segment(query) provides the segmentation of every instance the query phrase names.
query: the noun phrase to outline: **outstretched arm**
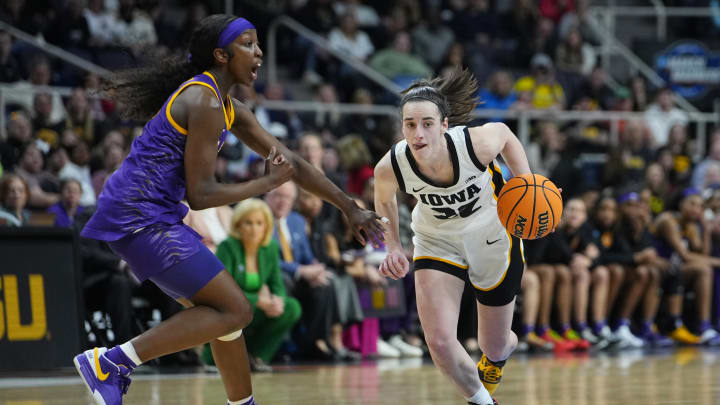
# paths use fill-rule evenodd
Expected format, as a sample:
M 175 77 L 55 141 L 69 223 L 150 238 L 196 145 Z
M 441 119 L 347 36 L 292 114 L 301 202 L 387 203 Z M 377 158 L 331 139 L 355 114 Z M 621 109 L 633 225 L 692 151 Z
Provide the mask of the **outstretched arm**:
M 409 270 L 409 265 L 399 237 L 399 223 L 398 206 L 396 197 L 396 193 L 398 189 L 398 184 L 391 166 L 390 157 L 388 152 L 375 167 L 375 208 L 379 214 L 389 220 L 385 225 L 386 232 L 385 237 L 385 242 L 388 248 L 388 254 L 379 268 L 380 273 L 385 276 L 395 279 L 405 276 Z
M 292 173 L 292 166 L 277 155 L 271 164 L 265 164 L 270 172 L 262 177 L 238 184 L 223 184 L 216 181 L 214 173 L 219 138 L 223 128 L 224 119 L 216 95 L 208 89 L 198 86 L 191 86 L 182 92 L 171 108 L 171 114 L 176 118 L 180 118 L 181 125 L 186 125 L 187 133 L 184 155 L 187 200 L 193 211 L 230 204 L 262 194 L 287 181 Z
M 527 157 L 521 142 L 505 124 L 501 123 L 489 123 L 479 127 L 474 127 L 469 129 L 474 150 L 477 157 L 480 162 L 486 165 L 493 161 L 498 155 L 502 155 L 506 163 L 512 172 L 514 176 L 531 173 Z
M 383 237 L 383 229 L 378 221 L 379 217 L 373 212 L 362 209 L 352 199 L 336 186 L 323 174 L 306 161 L 290 150 L 261 127 L 253 113 L 243 104 L 237 100 L 233 99 L 233 104 L 235 111 L 235 120 L 231 130 L 238 138 L 261 156 L 265 156 L 273 146 L 290 161 L 295 170 L 293 180 L 302 188 L 309 191 L 334 205 L 348 217 L 355 236 L 362 244 L 366 243 L 361 231 L 365 231 L 372 241 L 381 241 Z

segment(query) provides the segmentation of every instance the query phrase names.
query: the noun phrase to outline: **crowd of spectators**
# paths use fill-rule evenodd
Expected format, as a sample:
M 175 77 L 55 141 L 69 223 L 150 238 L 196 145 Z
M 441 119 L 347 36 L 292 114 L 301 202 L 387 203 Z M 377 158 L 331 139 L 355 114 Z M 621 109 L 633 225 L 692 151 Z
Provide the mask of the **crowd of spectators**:
M 556 351 L 672 344 L 666 337 L 685 344 L 720 343 L 716 332 L 720 297 L 720 247 L 720 128 L 710 132 L 707 156 L 699 157 L 687 114 L 677 107 L 671 89 L 653 89 L 639 76 L 617 90 L 608 87 L 594 51 L 596 40 L 587 28 L 587 0 L 457 0 L 449 1 L 305 0 L 260 11 L 249 5 L 235 11 L 255 21 L 263 36 L 271 13 L 286 13 L 328 40 L 333 48 L 367 64 L 403 87 L 416 78 L 444 74 L 455 65 L 469 66 L 482 84 L 479 109 L 520 110 L 636 111 L 644 118 L 619 122 L 619 139 L 612 139 L 608 120 L 558 122 L 551 117 L 534 122 L 526 151 L 533 172 L 546 175 L 562 188 L 566 207 L 560 230 L 543 240 L 526 243 L 527 265 L 516 325 L 523 349 Z M 357 246 L 339 211 L 289 182 L 259 199 L 189 214 L 185 221 L 203 236 L 203 242 L 220 257 L 252 302 L 255 318 L 246 335 L 255 370 L 268 370 L 270 361 L 288 357 L 352 361 L 363 355 L 422 356 L 424 348 L 414 306 L 412 274 L 397 284 L 379 276 L 377 269 L 385 251 Z M 101 79 L 50 58 L 0 31 L 0 81 L 4 86 L 6 134 L 0 141 L 0 224 L 10 226 L 48 225 L 80 229 L 89 216 L 108 176 L 119 166 L 144 123 L 121 119 L 115 102 L 95 96 Z M 373 165 L 401 135 L 395 118 L 338 112 L 338 101 L 366 105 L 395 102 L 393 96 L 381 91 L 353 69 L 302 38 L 283 32 L 279 41 L 280 60 L 296 81 L 312 86 L 314 100 L 328 108 L 311 112 L 276 111 L 263 107 L 263 100 L 293 100 L 284 84 L 261 82 L 252 89 L 234 88 L 232 94 L 252 106 L 261 124 L 366 207 L 373 208 Z M 64 2 L 1 0 L 0 19 L 109 69 L 135 65 L 147 59 L 179 52 L 193 27 L 213 9 L 202 1 L 179 9 L 164 1 L 106 0 L 68 0 Z M 133 282 L 126 265 L 98 241 L 81 239 L 85 293 L 107 290 L 116 294 L 87 296 L 91 309 L 108 313 L 119 341 L 125 340 L 140 326 L 133 311 L 132 296 L 154 297 L 161 294 Z M 216 177 L 226 182 L 245 181 L 263 170 L 262 159 L 231 136 L 217 158 Z M 409 214 L 415 202 L 407 196 L 399 197 L 401 236 L 409 258 L 413 257 Z M 467 293 L 459 334 L 470 351 L 478 350 L 473 341 L 474 303 Z M 404 310 L 389 315 L 377 314 L 376 300 L 382 294 Z M 39 85 L 59 85 L 73 88 L 67 97 L 48 90 L 28 91 Z M 155 300 L 165 317 L 180 309 L 172 304 Z M 213 357 L 206 349 L 202 358 L 210 365 Z M 502 113 L 490 120 L 504 121 Z

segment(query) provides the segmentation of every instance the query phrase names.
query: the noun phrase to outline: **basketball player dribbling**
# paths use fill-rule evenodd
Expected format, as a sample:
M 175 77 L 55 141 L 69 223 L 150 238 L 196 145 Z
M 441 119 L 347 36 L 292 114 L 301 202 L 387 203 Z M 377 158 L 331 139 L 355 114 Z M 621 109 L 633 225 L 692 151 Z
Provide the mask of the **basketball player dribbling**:
M 511 327 L 515 297 L 519 291 L 524 265 L 521 239 L 509 234 L 498 219 L 496 200 L 504 181 L 495 159 L 500 153 L 515 176 L 531 172 L 522 144 L 504 123 L 492 123 L 477 127 L 466 127 L 476 106 L 477 82 L 469 71 L 456 69 L 448 77 L 417 81 L 404 91 L 400 105 L 404 139 L 394 145 L 375 167 L 375 207 L 378 214 L 389 219 L 385 239 L 389 253 L 380 268 L 381 274 L 394 279 L 404 277 L 410 268 L 399 241 L 396 193 L 398 189 L 415 196 L 418 202 L 412 214 L 415 278 L 418 312 L 433 361 L 460 389 L 470 404 L 490 405 L 495 402 L 491 396 L 499 384 L 505 362 L 519 342 Z M 477 366 L 457 339 L 456 334 L 461 297 L 467 279 L 475 288 L 478 312 L 478 342 L 483 354 Z
M 228 15 L 213 15 L 202 20 L 191 36 L 187 59 L 160 61 L 153 65 L 118 73 L 110 80 L 107 90 L 111 96 L 126 106 L 126 115 L 138 119 L 149 120 L 141 135 L 134 139 L 130 153 L 119 169 L 110 176 L 98 201 L 98 209 L 81 233 L 85 237 L 103 240 L 126 262 L 139 280 L 149 279 L 187 308 L 137 337 L 111 349 L 96 348 L 77 355 L 74 360 L 77 369 L 98 404 L 121 404 L 130 383 L 129 375 L 135 367 L 152 359 L 209 342 L 226 390 L 229 404 L 254 405 L 248 360 L 242 329 L 251 322 L 252 310 L 246 297 L 219 260 L 201 243 L 199 235 L 181 222 L 188 210 L 181 200 L 186 199 L 194 210 L 229 204 L 264 193 L 292 178 L 300 186 L 334 204 L 347 215 L 356 237 L 364 243 L 362 231 L 375 242 L 381 241 L 383 229 L 376 214 L 363 209 L 308 163 L 291 152 L 261 128 L 251 111 L 227 94 L 232 85 L 253 85 L 263 58 L 254 27 L 248 20 Z M 214 176 L 216 157 L 229 131 L 267 159 L 265 176 L 240 184 L 219 184 Z

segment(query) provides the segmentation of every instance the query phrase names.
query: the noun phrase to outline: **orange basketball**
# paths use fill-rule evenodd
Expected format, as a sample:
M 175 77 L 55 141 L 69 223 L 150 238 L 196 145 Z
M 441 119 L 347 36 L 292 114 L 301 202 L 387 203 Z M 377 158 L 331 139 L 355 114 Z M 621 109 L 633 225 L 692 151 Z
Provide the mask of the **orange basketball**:
M 514 236 L 524 239 L 537 239 L 547 235 L 556 227 L 560 220 L 563 208 L 562 198 L 558 189 L 550 180 L 540 174 L 524 174 L 511 179 L 502 187 L 497 204 L 498 217 L 505 228 Z

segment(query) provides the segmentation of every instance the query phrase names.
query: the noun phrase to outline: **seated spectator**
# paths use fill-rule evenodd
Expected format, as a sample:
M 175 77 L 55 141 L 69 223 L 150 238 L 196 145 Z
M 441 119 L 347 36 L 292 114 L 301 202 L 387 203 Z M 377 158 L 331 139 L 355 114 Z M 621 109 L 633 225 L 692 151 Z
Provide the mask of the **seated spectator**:
M 631 92 L 632 107 L 632 111 L 646 111 L 648 107 L 649 103 L 649 98 L 647 92 L 647 86 L 645 81 L 643 77 L 638 75 L 632 78 L 629 85 Z
M 342 260 L 336 236 L 337 221 L 340 213 L 333 207 L 324 202 L 318 197 L 304 190 L 300 190 L 295 209 L 308 221 L 307 234 L 313 253 L 318 261 L 324 264 L 333 274 L 331 281 L 336 295 L 336 318 L 333 323 L 331 335 L 328 342 L 338 360 L 358 360 L 362 358 L 357 354 L 346 349 L 342 340 L 343 327 L 354 323 L 361 322 L 364 318 L 356 286 L 352 277 L 347 271 L 345 264 Z
M 136 56 L 144 51 L 157 43 L 157 35 L 151 17 L 145 12 L 136 6 L 135 0 L 119 0 L 118 19 L 119 23 L 115 39 L 121 46 L 131 49 Z
M 80 88 L 76 88 L 72 92 L 67 104 L 67 115 L 65 120 L 58 128 L 60 133 L 66 130 L 71 130 L 78 135 L 80 139 L 89 145 L 93 145 L 97 141 L 95 132 L 97 124 L 93 118 L 93 114 L 84 89 Z
M 306 222 L 299 213 L 292 211 L 297 195 L 297 186 L 292 182 L 287 182 L 267 193 L 264 198 L 272 212 L 275 222 L 273 237 L 279 245 L 282 259 L 281 268 L 286 275 L 285 281 L 290 287 L 291 294 L 300 301 L 304 314 L 301 323 L 305 329 L 298 342 L 302 353 L 311 358 L 331 360 L 335 357 L 327 342 L 331 334 L 332 323 L 335 318 L 336 299 L 330 279 L 333 275 L 323 264 L 318 262 L 313 255 L 306 231 Z
M 104 166 L 100 169 L 95 171 L 92 176 L 92 186 L 96 196 L 99 196 L 104 186 L 107 179 L 114 171 L 118 169 L 120 165 L 123 161 L 127 153 L 119 146 L 115 144 L 108 144 L 103 148 L 105 151 L 104 158 L 102 162 Z
M 323 147 L 321 138 L 317 135 L 312 133 L 307 133 L 300 137 L 298 148 L 300 156 L 311 164 L 315 168 L 326 175 L 335 185 L 342 189 L 346 189 L 346 178 L 337 171 L 326 173 L 323 163 L 324 154 L 325 152 Z
M 392 47 L 385 48 L 376 53 L 370 60 L 370 66 L 379 72 L 392 80 L 399 80 L 404 84 L 418 78 L 429 77 L 433 70 L 421 59 L 411 53 L 412 46 L 409 34 L 406 32 L 399 32 L 394 39 Z
M 53 79 L 53 74 L 50 62 L 43 54 L 37 54 L 31 58 L 28 64 L 30 70 L 28 80 L 15 82 L 12 86 L 12 90 L 4 92 L 3 96 L 7 105 L 15 105 L 20 107 L 26 111 L 32 111 L 34 100 L 34 92 L 32 91 L 34 86 L 50 86 Z M 58 93 L 53 93 L 52 110 L 50 121 L 55 122 L 62 121 L 65 117 L 65 109 L 62 99 Z
M 381 21 L 377 12 L 373 7 L 364 4 L 359 0 L 343 0 L 334 2 L 333 7 L 336 15 L 351 15 L 356 20 L 358 25 L 362 27 L 374 27 L 379 25 Z
M 357 22 L 352 14 L 344 14 L 340 19 L 339 26 L 332 29 L 328 36 L 328 40 L 332 48 L 345 53 L 363 62 L 374 52 L 374 47 L 368 35 L 363 31 L 358 29 Z
M 633 266 L 623 267 L 627 263 L 611 253 L 617 244 L 619 221 L 618 204 L 612 196 L 600 197 L 595 207 L 592 224 L 598 234 L 595 240 L 600 253 L 598 257 L 593 261 L 593 265 L 602 265 L 606 267 L 608 278 L 605 306 L 595 303 L 591 306 L 594 320 L 592 327 L 593 333 L 607 345 L 612 342 L 616 342 L 619 348 L 642 347 L 645 343 L 630 331 L 630 318 L 638 303 L 639 298 L 645 293 L 647 285 L 647 269 Z M 628 286 L 626 292 L 620 301 L 620 307 L 618 327 L 614 335 L 610 334 L 607 319 L 616 302 L 624 281 Z M 594 299 L 598 298 L 597 294 Z
M 564 34 L 563 41 L 556 49 L 555 56 L 555 62 L 559 70 L 579 74 L 585 76 L 589 75 L 595 64 L 596 60 L 596 56 L 592 46 L 584 42 L 579 27 L 574 27 Z
M 26 145 L 32 138 L 33 134 L 31 122 L 25 114 L 21 112 L 15 112 L 10 114 L 10 118 L 7 124 L 7 139 L 0 141 L 0 161 L 5 171 L 12 171 L 21 159 L 21 155 Z
M 688 138 L 687 129 L 687 123 L 676 123 L 671 127 L 667 144 L 664 147 L 672 157 L 671 178 L 673 182 L 685 185 L 689 182 L 692 171 L 693 157 L 695 154 L 695 141 Z
M 88 42 L 88 46 L 100 48 L 113 45 L 115 35 L 120 28 L 119 23 L 113 14 L 105 10 L 105 0 L 89 0 L 88 7 L 83 10 L 83 14 L 87 22 L 90 38 Z
M 562 109 L 565 104 L 565 95 L 562 86 L 556 81 L 553 69 L 552 59 L 545 54 L 539 53 L 534 55 L 531 61 L 532 74 L 527 76 L 521 77 L 515 84 L 514 88 L 517 93 L 529 93 L 531 96 L 533 108 L 540 109 Z
M 230 237 L 218 245 L 217 256 L 244 292 L 253 309 L 253 320 L 244 330 L 245 340 L 249 354 L 254 357 L 255 369 L 267 371 L 267 363 L 270 363 L 288 333 L 299 319 L 301 314 L 301 307 L 297 300 L 287 296 L 280 267 L 280 251 L 278 245 L 272 238 L 273 228 L 273 218 L 269 207 L 261 199 L 246 199 L 237 205 L 232 215 Z M 203 351 L 203 360 L 208 364 L 214 364 L 210 348 L 210 344 L 206 344 Z
M 686 124 L 688 120 L 687 113 L 675 106 L 675 96 L 673 92 L 670 88 L 665 88 L 660 90 L 655 99 L 654 103 L 649 105 L 645 113 L 645 120 L 650 128 L 653 139 L 653 145 L 655 148 L 660 147 L 668 143 L 672 127 L 676 124 Z
M 690 186 L 699 189 L 704 189 L 706 185 L 705 178 L 708 167 L 715 163 L 720 163 L 720 137 L 713 135 L 711 138 L 711 142 L 707 157 L 697 164 L 693 170 L 691 178 Z M 720 129 L 715 131 L 715 134 L 720 135 Z
M 389 122 L 390 118 L 377 115 L 371 115 L 360 113 L 354 114 L 345 114 L 343 121 L 343 127 L 347 133 L 355 133 L 361 135 L 370 149 L 374 161 L 378 161 L 387 151 L 393 142 L 389 132 L 393 131 Z M 363 88 L 359 88 L 354 91 L 351 102 L 355 104 L 370 106 L 374 105 L 372 93 L 367 89 Z
M 24 179 L 29 188 L 29 198 L 28 205 L 33 208 L 38 208 L 45 209 L 59 201 L 60 197 L 58 193 L 45 191 L 42 186 L 49 181 L 52 183 L 53 179 L 48 179 L 53 176 L 44 170 L 44 157 L 42 153 L 35 143 L 30 143 L 25 147 L 19 163 L 14 172 Z
M 528 161 L 533 172 L 547 176 L 551 176 L 557 165 L 560 161 L 562 152 L 565 149 L 566 137 L 559 129 L 557 123 L 550 121 L 544 121 L 537 124 L 533 139 L 526 148 Z
M 570 269 L 574 279 L 575 296 L 580 297 L 585 294 L 589 285 L 593 311 L 591 317 L 593 324 L 600 332 L 607 321 L 606 315 L 610 297 L 608 293 L 611 280 L 610 272 L 600 256 L 602 244 L 598 231 L 588 219 L 587 206 L 581 199 L 573 198 L 566 203 L 567 210 L 563 212 L 564 221 L 560 233 L 566 240 L 572 252 L 570 263 Z M 596 336 L 588 326 L 586 319 L 588 302 L 583 299 L 578 299 L 574 304 L 576 326 L 581 337 L 594 345 L 603 345 L 603 341 L 610 336 Z M 622 324 L 621 334 L 624 334 L 625 328 Z M 620 275 L 615 273 L 614 279 L 618 279 Z M 612 209 L 617 206 L 613 204 Z M 611 220 L 615 221 L 616 216 Z
M 294 140 L 302 128 L 302 124 L 294 111 L 276 110 L 270 110 L 263 107 L 261 103 L 256 106 L 255 112 L 261 125 L 274 136 L 280 138 L 288 138 Z M 263 95 L 265 100 L 274 101 L 282 101 L 288 99 L 285 89 L 280 83 L 268 83 L 264 90 Z
M 628 185 L 640 185 L 644 180 L 646 168 L 653 161 L 654 157 L 649 145 L 650 141 L 649 131 L 643 121 L 633 120 L 628 122 L 616 146 L 611 150 L 606 164 L 604 170 L 604 183 L 614 185 L 620 187 Z
M 422 58 L 429 65 L 436 70 L 441 67 L 443 60 L 454 42 L 455 38 L 453 31 L 446 25 L 442 24 L 441 10 L 435 8 L 426 9 L 426 20 L 414 28 L 411 34 L 414 47 L 414 52 Z
M 620 196 L 618 200 L 621 215 L 619 225 L 615 232 L 611 248 L 606 253 L 607 261 L 617 263 L 625 267 L 627 274 L 625 289 L 624 293 L 619 297 L 619 316 L 621 320 L 629 320 L 637 305 L 641 306 L 642 326 L 640 336 L 649 346 L 667 346 L 673 342 L 659 334 L 655 321 L 660 302 L 660 290 L 663 279 L 670 269 L 670 262 L 658 256 L 654 246 L 654 242 L 648 228 L 650 221 L 649 205 L 643 204 L 638 194 L 634 192 L 629 192 Z M 673 295 L 669 290 L 664 292 Z
M 31 213 L 27 208 L 27 203 L 30 192 L 26 182 L 19 176 L 12 174 L 4 174 L 0 180 L 0 225 L 17 227 L 29 224 Z
M 6 83 L 18 81 L 22 79 L 22 70 L 18 61 L 12 53 L 13 40 L 11 35 L 5 31 L 0 31 L 0 82 Z
M 516 93 L 513 89 L 513 84 L 512 77 L 508 71 L 498 70 L 490 78 L 487 88 L 482 88 L 479 92 L 480 103 L 478 106 L 479 109 L 490 109 L 507 110 L 517 108 L 520 104 L 516 103 L 518 98 Z M 491 118 L 491 122 L 503 122 L 503 116 Z
M 466 66 L 465 49 L 463 45 L 458 42 L 454 42 L 449 48 L 443 60 L 438 68 L 436 69 L 440 76 L 447 77 L 451 73 L 459 66 Z
M 81 199 L 81 205 L 90 206 L 94 206 L 96 202 L 96 196 L 92 186 L 92 179 L 90 173 L 89 163 L 90 157 L 89 148 L 85 142 L 78 142 L 72 149 L 69 162 L 60 170 L 60 179 L 73 178 L 79 180 L 82 185 L 83 193 Z
M 80 205 L 79 204 L 82 193 L 82 187 L 79 181 L 75 179 L 67 179 L 62 181 L 60 188 L 60 201 L 47 209 L 49 213 L 55 214 L 54 226 L 59 227 L 72 227 L 76 216 L 82 213 L 87 208 Z
M 369 243 L 363 246 L 354 238 L 353 233 L 344 216 L 335 231 L 338 254 L 341 259 L 347 273 L 353 277 L 358 285 L 364 287 L 366 291 L 371 288 L 385 288 L 389 282 L 379 273 L 379 266 L 387 255 L 387 248 L 382 244 L 375 248 Z M 409 344 L 402 336 L 414 333 L 410 329 L 411 319 L 411 312 L 406 310 L 404 315 L 370 319 L 366 318 L 364 324 L 375 322 L 379 322 L 379 334 L 376 338 L 377 355 L 381 357 L 420 357 L 424 354 L 421 348 Z M 361 207 L 366 208 L 365 203 L 361 200 L 355 199 L 356 203 Z M 371 309 L 371 304 L 365 300 L 365 309 Z M 406 295 L 405 300 L 410 291 L 405 290 Z
M 364 187 L 367 180 L 374 175 L 370 160 L 371 156 L 368 148 L 362 138 L 356 135 L 346 135 L 338 141 L 337 146 L 339 157 L 344 169 L 348 173 L 347 186 L 347 192 L 354 195 L 362 195 Z
M 670 337 L 682 343 L 712 343 L 719 339 L 717 331 L 710 326 L 713 280 L 713 267 L 720 267 L 720 258 L 710 256 L 709 234 L 712 230 L 707 226 L 703 226 L 703 201 L 698 190 L 690 188 L 684 191 L 680 203 L 678 212 L 667 211 L 660 215 L 655 222 L 655 235 L 657 239 L 657 253 L 665 259 L 676 263 L 674 284 L 681 280 L 689 282 L 695 294 L 695 308 L 697 323 L 693 334 L 684 326 L 681 315 L 683 303 L 682 289 L 677 286 L 671 290 L 673 295 L 668 299 L 668 311 L 673 319 L 668 327 L 670 331 Z
M 202 243 L 215 254 L 220 243 L 227 239 L 231 229 L 231 219 L 233 212 L 231 206 L 219 206 L 197 211 L 190 209 L 183 222 L 195 230 L 202 238 Z
M 53 99 L 51 94 L 47 93 L 36 93 L 34 98 L 33 113 L 33 118 L 32 125 L 34 129 L 34 137 L 41 140 L 46 143 L 52 148 L 56 148 L 59 144 L 59 135 L 56 126 L 59 123 L 51 121 L 52 103 Z
M 614 102 L 615 94 L 611 88 L 605 83 L 605 72 L 601 65 L 599 64 L 592 68 L 592 69 L 580 90 L 579 93 L 591 100 L 592 104 L 601 110 L 609 110 Z
M 344 132 L 342 125 L 343 118 L 337 107 L 339 101 L 336 89 L 332 84 L 325 83 L 319 86 L 316 91 L 314 98 L 318 102 L 325 104 L 327 108 L 313 112 L 309 112 L 301 114 L 302 120 L 306 127 L 315 132 L 321 133 L 324 138 L 332 137 L 336 134 L 340 134 Z
M 668 208 L 672 190 L 669 183 L 669 176 L 667 173 L 659 163 L 651 163 L 647 168 L 645 172 L 645 186 L 649 193 L 649 197 L 648 199 L 652 214 L 656 216 L 662 213 Z

